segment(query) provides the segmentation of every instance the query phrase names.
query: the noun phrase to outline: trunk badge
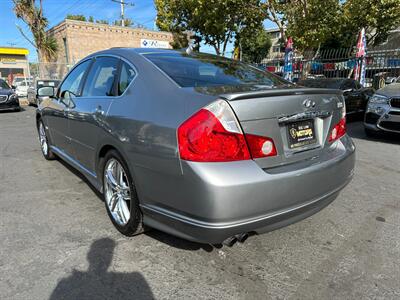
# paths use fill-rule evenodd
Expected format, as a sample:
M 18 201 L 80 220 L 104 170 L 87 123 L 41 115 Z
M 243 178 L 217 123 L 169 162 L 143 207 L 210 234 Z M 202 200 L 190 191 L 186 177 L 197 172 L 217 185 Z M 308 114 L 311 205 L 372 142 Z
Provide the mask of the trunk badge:
M 303 101 L 303 105 L 307 108 L 315 107 L 316 103 L 313 101 L 309 99 L 307 99 Z

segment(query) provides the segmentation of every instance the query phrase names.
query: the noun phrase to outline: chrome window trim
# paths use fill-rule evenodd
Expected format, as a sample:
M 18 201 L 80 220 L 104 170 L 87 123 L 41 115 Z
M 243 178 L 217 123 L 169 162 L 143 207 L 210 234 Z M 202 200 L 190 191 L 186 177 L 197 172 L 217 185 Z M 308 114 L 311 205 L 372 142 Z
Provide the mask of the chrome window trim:
M 109 54 L 98 54 L 100 55 L 93 56 L 89 59 L 95 59 L 93 63 L 95 63 L 95 61 L 97 58 L 104 57 L 110 57 L 118 59 L 126 63 L 135 71 L 135 75 L 125 90 L 123 94 L 116 96 L 82 96 L 80 97 L 90 99 L 93 98 L 99 98 L 99 97 L 103 98 L 114 99 L 118 99 L 124 96 L 128 89 L 130 89 L 131 86 L 138 76 L 138 72 L 136 67 L 128 60 L 127 59 L 117 55 Z M 86 81 L 83 87 L 83 89 L 86 84 Z

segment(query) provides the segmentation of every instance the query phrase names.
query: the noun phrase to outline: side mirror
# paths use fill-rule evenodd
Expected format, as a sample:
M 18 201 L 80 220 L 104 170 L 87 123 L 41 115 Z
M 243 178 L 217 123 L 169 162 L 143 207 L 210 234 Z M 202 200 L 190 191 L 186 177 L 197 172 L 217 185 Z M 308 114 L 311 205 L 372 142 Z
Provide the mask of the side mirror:
M 46 86 L 47 87 L 42 87 L 37 90 L 37 93 L 38 97 L 48 97 L 52 98 L 55 97 L 55 91 L 54 87 L 50 87 Z

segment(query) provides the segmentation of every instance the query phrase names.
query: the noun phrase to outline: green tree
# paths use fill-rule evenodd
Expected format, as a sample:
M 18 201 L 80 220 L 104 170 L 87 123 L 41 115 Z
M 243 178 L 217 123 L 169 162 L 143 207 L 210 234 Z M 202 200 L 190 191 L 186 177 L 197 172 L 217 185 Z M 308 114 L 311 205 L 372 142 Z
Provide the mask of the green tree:
M 355 44 L 357 39 L 357 34 L 363 26 L 366 31 L 367 45 L 378 45 L 386 40 L 390 31 L 400 26 L 400 0 L 348 0 L 343 4 L 340 22 L 340 30 L 335 39 L 342 41 L 343 46 L 351 46 Z
M 240 37 L 236 40 L 235 45 L 241 47 L 242 55 L 242 60 L 246 62 L 255 62 L 259 61 L 267 56 L 272 45 L 270 36 L 263 27 L 255 32 L 248 34 L 241 34 Z
M 295 46 L 298 50 L 305 51 L 303 50 L 317 49 L 327 41 L 334 33 L 334 31 L 338 29 L 338 18 L 340 14 L 340 7 L 339 0 L 289 0 L 283 8 L 283 11 L 287 25 L 287 35 L 292 37 Z
M 375 45 L 384 41 L 387 37 L 390 30 L 394 29 L 400 25 L 400 0 L 264 0 L 262 6 L 266 13 L 266 17 L 277 25 L 283 35 L 283 41 L 286 41 L 286 36 L 291 36 L 297 49 L 302 51 L 307 50 L 315 50 L 319 48 L 328 48 L 351 47 L 355 45 L 358 33 L 363 26 L 366 30 L 367 40 L 368 45 Z
M 42 0 L 40 0 L 38 6 L 35 0 L 13 0 L 14 6 L 14 11 L 17 17 L 23 21 L 27 25 L 31 32 L 33 37 L 33 40 L 28 37 L 19 26 L 18 28 L 22 35 L 26 38 L 28 42 L 34 46 L 37 51 L 38 57 L 39 62 L 49 62 L 55 55 L 57 51 L 57 44 L 56 40 L 52 37 L 46 34 L 46 30 L 48 25 L 48 20 L 44 17 L 43 13 Z
M 89 16 L 88 21 L 89 22 L 94 23 L 94 17 L 93 16 Z
M 96 23 L 100 24 L 104 24 L 109 25 L 109 21 L 107 20 L 96 20 Z
M 207 1 L 201 0 L 155 0 L 155 4 L 157 11 L 157 19 L 156 24 L 160 29 L 180 33 L 187 31 L 192 32 L 203 39 L 203 41 L 214 48 L 217 55 L 224 55 L 229 42 L 233 41 L 236 35 L 245 28 L 250 31 L 259 27 L 265 17 L 265 13 L 261 8 L 261 0 L 211 0 Z
M 86 17 L 83 15 L 79 15 L 67 14 L 66 19 L 73 20 L 82 21 L 86 21 Z
M 133 26 L 134 24 L 133 20 L 131 18 L 128 18 L 124 19 L 124 26 L 129 27 Z M 119 18 L 119 20 L 115 20 L 113 24 L 117 26 L 122 26 L 122 22 Z

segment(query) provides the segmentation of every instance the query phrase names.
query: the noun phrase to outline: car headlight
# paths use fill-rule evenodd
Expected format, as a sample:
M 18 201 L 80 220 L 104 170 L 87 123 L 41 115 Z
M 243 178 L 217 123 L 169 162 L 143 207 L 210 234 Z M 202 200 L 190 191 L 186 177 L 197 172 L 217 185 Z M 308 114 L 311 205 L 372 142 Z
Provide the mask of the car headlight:
M 385 96 L 376 94 L 372 96 L 369 100 L 369 104 L 388 104 L 390 99 Z
M 17 94 L 11 94 L 10 96 L 9 94 L 8 100 L 16 100 L 18 98 Z

